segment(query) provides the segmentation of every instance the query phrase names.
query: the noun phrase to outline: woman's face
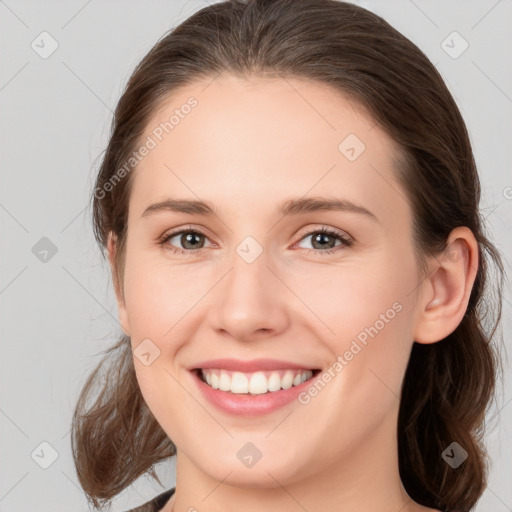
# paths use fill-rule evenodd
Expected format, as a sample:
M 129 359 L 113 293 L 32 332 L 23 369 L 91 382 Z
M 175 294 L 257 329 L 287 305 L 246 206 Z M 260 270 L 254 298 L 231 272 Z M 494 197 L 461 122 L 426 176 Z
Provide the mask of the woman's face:
M 120 319 L 126 333 L 131 337 L 136 373 L 145 401 L 164 430 L 178 447 L 178 457 L 198 474 L 236 484 L 275 487 L 328 471 L 333 464 L 355 474 L 359 464 L 367 473 L 384 460 L 396 460 L 396 426 L 401 385 L 414 338 L 421 281 L 413 252 L 411 210 L 391 168 L 397 147 L 373 120 L 329 87 L 308 81 L 261 78 L 245 79 L 226 76 L 189 86 L 168 98 L 148 124 L 143 140 L 148 150 L 135 171 L 130 201 L 124 277 L 124 301 L 120 299 Z M 289 396 L 291 391 L 244 395 L 209 388 L 223 406 L 208 399 L 194 371 L 206 361 L 221 358 L 249 361 L 260 359 L 287 361 L 278 368 L 294 365 L 323 371 L 302 385 L 300 394 L 278 406 L 276 395 Z M 184 212 L 150 206 L 174 200 L 208 202 L 216 214 L 202 214 L 197 207 Z M 357 205 L 357 209 L 315 209 L 311 199 Z M 238 409 L 222 400 L 229 396 L 245 403 Z M 294 200 L 299 204 L 282 212 Z M 182 232 L 163 241 L 164 235 Z M 317 233 L 324 228 L 335 234 Z M 252 372 L 243 372 L 250 381 Z

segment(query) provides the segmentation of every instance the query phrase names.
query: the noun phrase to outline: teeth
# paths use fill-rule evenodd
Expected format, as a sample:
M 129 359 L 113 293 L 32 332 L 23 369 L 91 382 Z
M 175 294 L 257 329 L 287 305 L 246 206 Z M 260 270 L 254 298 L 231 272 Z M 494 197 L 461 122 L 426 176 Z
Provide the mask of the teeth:
M 229 391 L 236 394 L 263 394 L 269 392 L 273 392 L 299 385 L 312 377 L 313 373 L 311 370 L 295 370 L 261 371 L 250 373 L 235 372 L 219 369 L 202 369 L 201 373 L 204 381 L 214 389 L 219 389 L 223 391 Z

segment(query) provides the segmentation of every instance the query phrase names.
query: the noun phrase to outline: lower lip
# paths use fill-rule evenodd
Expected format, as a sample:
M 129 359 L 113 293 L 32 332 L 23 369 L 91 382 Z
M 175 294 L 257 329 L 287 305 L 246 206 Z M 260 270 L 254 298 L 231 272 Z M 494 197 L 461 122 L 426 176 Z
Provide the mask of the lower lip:
M 202 393 L 210 402 L 221 410 L 230 414 L 245 416 L 258 416 L 270 413 L 291 402 L 296 399 L 300 393 L 308 388 L 315 380 L 316 375 L 321 372 L 314 373 L 312 377 L 299 385 L 283 390 L 261 394 L 252 395 L 248 394 L 238 394 L 213 388 L 201 380 L 201 378 L 196 371 L 191 371 L 193 377 Z

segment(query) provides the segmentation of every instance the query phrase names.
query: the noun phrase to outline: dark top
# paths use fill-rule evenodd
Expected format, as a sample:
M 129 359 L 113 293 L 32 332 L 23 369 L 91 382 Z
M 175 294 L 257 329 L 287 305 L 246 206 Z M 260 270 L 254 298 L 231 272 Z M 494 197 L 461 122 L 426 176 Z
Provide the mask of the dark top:
M 153 499 L 146 503 L 134 509 L 130 509 L 130 510 L 126 512 L 157 512 L 161 510 L 175 491 L 175 487 L 159 495 Z M 447 509 L 444 509 L 443 512 L 451 512 Z
M 161 510 L 175 491 L 175 487 L 169 490 L 168 490 L 142 505 L 136 508 L 132 509 L 126 512 L 156 512 Z

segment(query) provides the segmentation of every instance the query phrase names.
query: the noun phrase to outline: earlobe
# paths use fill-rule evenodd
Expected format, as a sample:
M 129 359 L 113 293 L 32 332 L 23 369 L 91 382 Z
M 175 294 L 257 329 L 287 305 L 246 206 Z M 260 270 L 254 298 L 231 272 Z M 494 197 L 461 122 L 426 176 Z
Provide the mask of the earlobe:
M 128 336 L 130 336 L 129 322 L 125 303 L 123 295 L 121 292 L 117 278 L 116 265 L 117 237 L 111 231 L 108 237 L 107 246 L 108 256 L 114 288 L 118 309 L 119 321 L 123 331 Z
M 423 286 L 423 293 L 418 303 L 419 313 L 414 333 L 414 341 L 425 344 L 437 342 L 447 337 L 458 327 L 466 312 L 471 292 L 478 271 L 478 244 L 472 232 L 466 227 L 460 227 L 453 230 L 449 237 L 445 251 L 440 255 L 432 259 L 430 273 Z

